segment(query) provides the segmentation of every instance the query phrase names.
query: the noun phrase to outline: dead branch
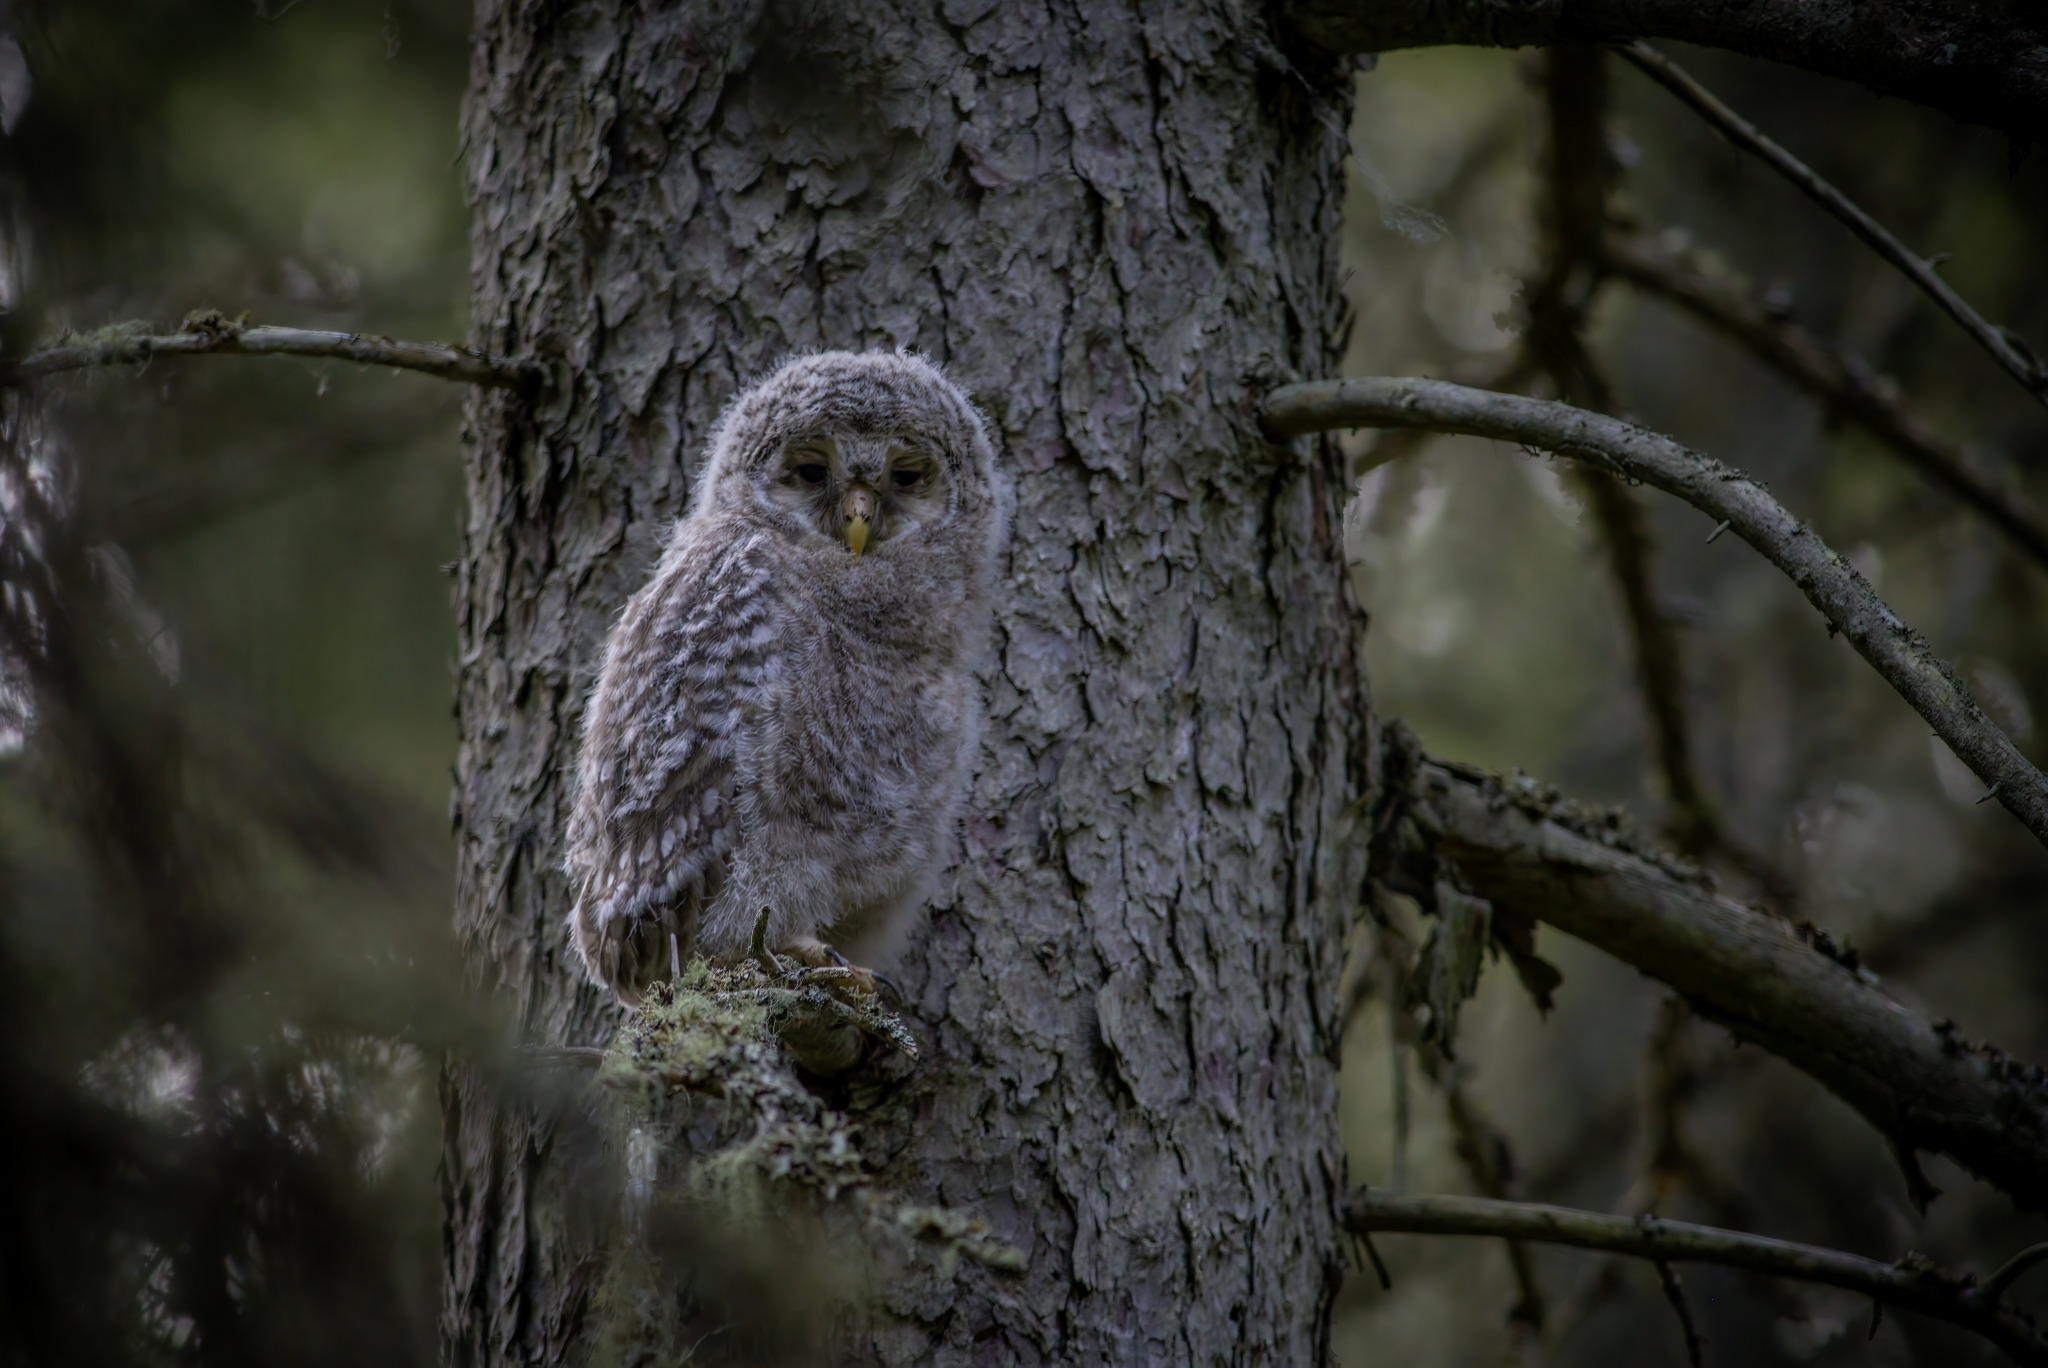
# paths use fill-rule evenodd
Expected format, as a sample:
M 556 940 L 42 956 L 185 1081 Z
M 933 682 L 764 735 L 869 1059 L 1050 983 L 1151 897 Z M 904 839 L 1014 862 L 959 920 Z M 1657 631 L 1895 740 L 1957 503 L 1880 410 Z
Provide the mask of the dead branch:
M 1941 279 L 1929 262 L 1912 252 L 1863 209 L 1711 93 L 1689 74 L 1644 42 L 1617 44 L 1615 51 L 1688 105 L 1737 145 L 1766 163 L 1848 228 L 1909 279 L 2037 399 L 2048 405 L 2048 368 L 2008 331 L 1990 324 Z
M 370 335 L 245 324 L 213 311 L 192 314 L 178 333 L 155 335 L 146 323 L 117 324 L 0 365 L 0 385 L 19 385 L 54 374 L 97 367 L 144 364 L 159 356 L 286 355 L 332 359 L 415 371 L 447 380 L 512 390 L 538 384 L 544 377 L 543 367 L 532 361 L 491 356 L 446 344 L 410 342 Z
M 2041 563 L 2048 564 L 2048 519 L 2012 480 L 1932 433 L 1906 406 L 1880 386 L 1869 364 L 1828 347 L 1782 310 L 1771 307 L 1737 283 L 1711 275 L 1685 252 L 1668 249 L 1644 237 L 1611 237 L 1603 247 L 1603 265 L 1616 276 L 1679 307 L 1740 344 L 1837 413 L 1858 424 L 1919 471 L 1979 512 Z
M 1388 732 L 1389 777 L 1375 825 L 1375 876 L 1404 893 L 1454 876 L 1503 915 L 1543 921 L 1620 959 L 1682 994 L 1698 1012 L 1793 1064 L 1828 1087 L 1888 1137 L 1907 1166 L 1915 1149 L 1944 1152 L 2028 1210 L 2048 1210 L 2048 1071 L 1962 1037 L 1951 1022 L 1931 1021 L 1884 993 L 1876 979 L 1823 933 L 1724 898 L 1693 865 L 1637 847 L 1614 814 L 1589 814 L 1533 780 L 1504 781 L 1475 770 L 1425 758 L 1399 724 Z M 1908 1181 L 1925 1184 L 1911 1166 Z
M 1668 438 L 1570 405 L 1482 391 L 1431 380 L 1369 377 L 1282 386 L 1266 397 L 1265 425 L 1276 438 L 1355 426 L 1418 426 L 1503 440 L 1560 454 L 1629 480 L 1651 484 L 1724 522 L 1787 574 L 1826 617 L 1831 635 L 1838 630 L 1917 712 L 2037 839 L 2048 845 L 2048 781 L 1973 701 L 1945 662 L 1877 596 L 1860 574 L 1754 480 Z
M 1695 0 L 1576 0 L 1572 3 L 1504 4 L 1496 0 L 1286 0 L 1278 14 L 1285 28 L 1318 47 L 1339 53 L 1381 53 L 1407 48 L 1451 45 L 1497 47 L 1546 46 L 1562 42 L 1667 39 L 1730 51 L 1857 83 L 1872 91 L 1932 106 L 1962 120 L 2004 130 L 2023 148 L 2040 142 L 2048 121 L 2048 87 L 2035 54 L 2048 44 L 2048 23 L 2019 6 L 1929 5 L 1910 0 L 1862 0 L 1855 4 L 1816 6 L 1809 0 L 1750 0 L 1740 5 L 1704 5 Z
M 1562 1207 L 1448 1195 L 1401 1196 L 1361 1190 L 1345 1197 L 1340 1217 L 1346 1229 L 1357 1234 L 1387 1232 L 1482 1236 L 1543 1242 L 1630 1256 L 1659 1263 L 1692 1262 L 1720 1264 L 1770 1276 L 1831 1285 L 1968 1329 L 1988 1339 L 2021 1364 L 2048 1364 L 2048 1338 L 2029 1318 L 2001 1305 L 1995 1289 L 1940 1270 L 1923 1257 L 1910 1254 L 1892 1265 L 1835 1250 L 1656 1217 L 1632 1219 Z

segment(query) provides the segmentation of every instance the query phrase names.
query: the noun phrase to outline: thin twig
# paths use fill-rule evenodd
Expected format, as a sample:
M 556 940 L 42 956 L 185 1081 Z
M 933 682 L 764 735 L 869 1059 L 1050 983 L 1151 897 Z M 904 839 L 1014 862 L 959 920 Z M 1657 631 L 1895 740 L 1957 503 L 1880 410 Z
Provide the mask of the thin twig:
M 1637 1220 L 1562 1207 L 1447 1195 L 1403 1196 L 1360 1190 L 1344 1199 L 1340 1220 L 1352 1233 L 1393 1232 L 1514 1238 L 1627 1255 L 1661 1263 L 1698 1262 L 1725 1265 L 1771 1276 L 1836 1286 L 1968 1329 L 1990 1340 L 2021 1364 L 2048 1364 L 2048 1338 L 2029 1319 L 2001 1306 L 1972 1280 L 1944 1273 L 1915 1255 L 1890 1264 L 1839 1251 L 1705 1226 L 1648 1217 Z
M 1679 1322 L 1690 1368 L 1702 1368 L 1704 1341 L 1699 1333 L 1684 1296 L 1679 1278 L 1666 1259 L 1657 1259 L 1655 1265 L 1663 1293 Z
M 1649 45 L 1639 41 L 1616 45 L 1615 51 L 1674 94 L 1741 147 L 1764 161 L 1845 225 L 1875 251 L 1908 277 L 2039 401 L 2048 404 L 2048 368 L 2013 334 L 1988 322 L 1942 280 L 1930 263 L 1911 251 L 1859 206 L 1711 93 L 1695 79 Z
M 1383 376 L 1286 385 L 1267 396 L 1265 425 L 1275 437 L 1371 424 L 1432 427 L 1546 449 L 1628 479 L 1650 484 L 1730 523 L 1736 532 L 1780 568 L 1852 645 L 1985 783 L 1999 785 L 1998 798 L 2042 842 L 2048 845 L 2048 780 L 1974 703 L 1947 664 L 1880 599 L 1859 573 L 1751 478 L 1655 433 L 1569 405 L 1480 391 L 1434 381 Z
M 143 364 L 159 356 L 284 355 L 337 359 L 361 364 L 410 370 L 452 381 L 514 390 L 540 383 L 544 369 L 533 361 L 491 356 L 448 345 L 395 340 L 379 336 L 244 324 L 213 311 L 192 315 L 177 334 L 151 334 L 146 323 L 116 325 L 0 365 L 0 385 L 17 385 L 58 373 L 105 366 Z
M 1769 307 L 1736 284 L 1716 279 L 1681 252 L 1671 251 L 1641 237 L 1613 237 L 1603 247 L 1603 264 L 1616 276 L 1674 304 L 1748 349 L 1829 408 L 1854 422 L 1918 470 L 1987 518 L 2038 562 L 2048 566 L 2048 519 L 2010 478 L 1935 435 L 1908 408 L 1879 385 L 1867 362 L 1830 348 L 1782 311 Z
M 2013 1281 L 2030 1268 L 2048 1258 L 2048 1243 L 2038 1243 L 2019 1252 L 1992 1274 L 1984 1283 L 1983 1290 L 1987 1299 L 1994 1303 L 2000 1300 Z
M 1391 1111 L 1391 1144 L 1388 1186 L 1397 1191 L 1406 1190 L 1411 1120 L 1407 1063 L 1408 1049 L 1397 1037 L 1390 1034 Z
M 1389 1269 L 1368 1232 L 1353 1232 L 1365 1250 L 1382 1290 L 1391 1291 L 1393 1285 Z

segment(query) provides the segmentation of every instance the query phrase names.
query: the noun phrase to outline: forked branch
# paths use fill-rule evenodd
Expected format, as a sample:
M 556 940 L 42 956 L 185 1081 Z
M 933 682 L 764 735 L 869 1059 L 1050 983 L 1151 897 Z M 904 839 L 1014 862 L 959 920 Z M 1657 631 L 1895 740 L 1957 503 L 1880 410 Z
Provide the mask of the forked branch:
M 1848 228 L 1925 293 L 2037 399 L 2048 405 L 2048 368 L 2008 332 L 1989 323 L 1940 278 L 1931 263 L 1912 252 L 1862 208 L 1710 92 L 1692 76 L 1641 41 L 1617 45 L 1616 52 L 1673 93 L 1736 144 L 1771 167 Z
M 1362 426 L 1420 427 L 1499 439 L 1564 455 L 1628 480 L 1649 484 L 1686 501 L 1728 526 L 1787 574 L 1824 616 L 1916 711 L 2037 839 L 2048 845 L 2048 781 L 1972 700 L 1944 661 L 1883 602 L 1854 568 L 1751 478 L 1657 433 L 1561 403 L 1481 391 L 1425 379 L 1371 377 L 1285 385 L 1267 396 L 1266 427 L 1276 437 Z
M 1650 1216 L 1636 1219 L 1555 1206 L 1446 1195 L 1395 1195 L 1363 1190 L 1345 1197 L 1340 1216 L 1345 1229 L 1359 1235 L 1387 1232 L 1479 1236 L 1548 1243 L 1635 1257 L 1659 1263 L 1696 1262 L 1723 1265 L 1769 1276 L 1828 1285 L 1869 1296 L 1875 1301 L 1945 1321 L 1984 1336 L 2020 1364 L 2048 1364 L 2048 1338 L 2029 1318 L 2001 1305 L 1997 1289 L 1943 1271 L 1914 1254 L 1890 1264 L 1835 1250 Z
M 359 364 L 410 370 L 452 381 L 515 390 L 540 383 L 545 370 L 536 362 L 492 356 L 445 344 L 410 342 L 371 335 L 244 324 L 212 311 L 189 317 L 180 332 L 154 335 L 144 323 L 114 325 L 0 365 L 0 385 L 17 385 L 55 374 L 98 367 L 142 364 L 160 356 L 251 355 L 286 355 L 343 360 Z

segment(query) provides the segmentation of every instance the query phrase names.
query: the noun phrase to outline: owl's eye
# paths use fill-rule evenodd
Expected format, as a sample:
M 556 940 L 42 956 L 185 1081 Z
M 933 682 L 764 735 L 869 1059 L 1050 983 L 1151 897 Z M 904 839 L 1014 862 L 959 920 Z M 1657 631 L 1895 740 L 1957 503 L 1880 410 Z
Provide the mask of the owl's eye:
M 796 466 L 793 473 L 805 484 L 814 488 L 823 486 L 828 474 L 827 468 L 821 464 L 808 462 Z
M 900 468 L 891 472 L 891 482 L 896 489 L 906 491 L 915 489 L 925 481 L 926 472 L 916 469 Z

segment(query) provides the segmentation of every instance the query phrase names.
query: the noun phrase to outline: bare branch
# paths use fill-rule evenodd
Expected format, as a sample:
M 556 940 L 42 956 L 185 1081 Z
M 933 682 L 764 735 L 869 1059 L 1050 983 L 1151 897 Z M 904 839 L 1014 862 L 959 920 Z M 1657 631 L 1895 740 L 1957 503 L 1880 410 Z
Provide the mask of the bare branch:
M 2048 1337 L 2027 1318 L 2002 1306 L 1971 1278 L 1948 1274 L 1914 1254 L 1890 1264 L 1835 1250 L 1650 1216 L 1636 1220 L 1570 1208 L 1449 1195 L 1401 1196 L 1359 1190 L 1344 1198 L 1340 1219 L 1348 1231 L 1360 1234 L 1387 1232 L 1498 1237 L 1549 1243 L 1641 1258 L 1661 1264 L 1688 1262 L 1719 1264 L 1770 1276 L 1834 1286 L 1965 1328 L 1985 1337 L 2021 1364 L 2048 1364 Z
M 1468 768 L 1425 759 L 1403 729 L 1389 727 L 1388 754 L 1414 757 L 1390 767 L 1389 789 L 1375 823 L 1375 877 L 1406 893 L 1453 875 L 1494 906 L 1496 924 L 1507 914 L 1539 920 L 1603 950 L 1680 993 L 1703 1015 L 1801 1068 L 1865 1116 L 1909 1162 L 1915 1148 L 1945 1153 L 2029 1210 L 2048 1210 L 2048 1071 L 1963 1039 L 1950 1022 L 1933 1022 L 1887 995 L 1853 957 L 1820 932 L 1720 896 L 1696 867 L 1634 847 L 1613 816 L 1587 813 L 1532 780 L 1503 781 Z
M 154 335 L 144 323 L 119 324 L 0 365 L 0 385 L 18 385 L 54 374 L 97 367 L 145 363 L 159 356 L 239 355 L 285 355 L 337 359 L 361 364 L 410 370 L 457 382 L 514 390 L 534 385 L 544 379 L 544 370 L 537 362 L 491 356 L 444 344 L 410 342 L 369 335 L 243 324 L 213 312 L 192 315 L 177 334 Z
M 1991 521 L 2036 560 L 2048 566 L 2048 519 L 2012 480 L 1932 433 L 1907 407 L 1880 387 L 1869 364 L 1828 347 L 1792 318 L 1752 296 L 1738 284 L 1711 276 L 1681 251 L 1670 250 L 1642 237 L 1615 237 L 1603 247 L 1603 265 L 1616 276 L 1672 303 L 1739 343 L 1836 412 L 1857 423 L 1910 464 Z
M 1497 356 L 1486 358 L 1476 364 L 1455 365 L 1449 369 L 1455 382 L 1482 389 L 1517 392 L 1537 376 L 1539 368 L 1526 347 L 1516 346 Z M 1351 466 L 1350 475 L 1354 480 L 1381 466 L 1421 451 L 1441 433 L 1419 428 L 1383 430 L 1370 449 Z
M 2021 147 L 2039 143 L 2048 124 L 2048 71 L 2040 54 L 2048 45 L 2048 24 L 2021 5 L 1930 5 L 1912 0 L 1859 0 L 1852 4 L 1815 5 L 1811 0 L 1747 0 L 1741 4 L 1702 4 L 1695 0 L 1581 0 L 1510 4 L 1497 0 L 1286 0 L 1279 12 L 1287 29 L 1332 52 L 1372 53 L 1439 45 L 1513 47 L 1638 38 L 1668 39 L 1736 52 L 1859 83 L 1872 91 L 1928 105 L 1963 120 L 2007 131 Z
M 1431 380 L 1370 377 L 1283 386 L 1267 396 L 1265 426 L 1277 437 L 1360 425 L 1417 426 L 1500 439 L 1555 452 L 1622 477 L 1656 486 L 1723 521 L 1782 570 L 1849 641 L 2041 842 L 2048 845 L 2048 781 L 1973 701 L 1944 662 L 1878 597 L 1858 572 L 1752 479 L 1659 434 L 1564 404 L 1481 391 Z
M 1990 324 L 1940 278 L 1929 262 L 1909 250 L 1871 216 L 1807 166 L 1725 104 L 1681 68 L 1643 42 L 1618 45 L 1615 50 L 1651 78 L 1666 87 L 1739 146 L 1765 162 L 1847 227 L 1915 284 L 2037 399 L 2048 405 L 2048 368 L 2008 331 Z

